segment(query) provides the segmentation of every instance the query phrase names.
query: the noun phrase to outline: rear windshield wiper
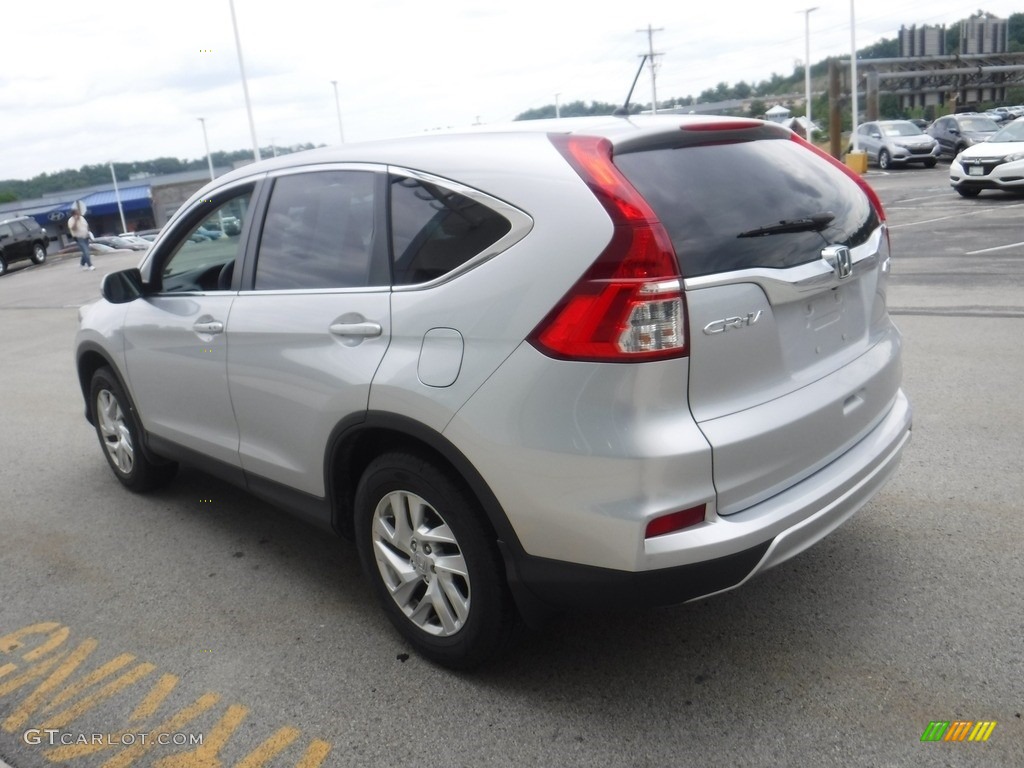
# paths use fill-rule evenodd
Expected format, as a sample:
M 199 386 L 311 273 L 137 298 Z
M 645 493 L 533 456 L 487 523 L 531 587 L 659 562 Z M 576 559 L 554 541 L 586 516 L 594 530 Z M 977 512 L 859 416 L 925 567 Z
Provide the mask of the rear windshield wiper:
M 835 218 L 835 214 L 828 212 L 820 212 L 805 218 L 782 220 L 777 223 L 761 227 L 740 233 L 736 237 L 741 238 L 757 237 L 785 233 L 792 233 L 810 231 L 820 231 L 826 228 Z

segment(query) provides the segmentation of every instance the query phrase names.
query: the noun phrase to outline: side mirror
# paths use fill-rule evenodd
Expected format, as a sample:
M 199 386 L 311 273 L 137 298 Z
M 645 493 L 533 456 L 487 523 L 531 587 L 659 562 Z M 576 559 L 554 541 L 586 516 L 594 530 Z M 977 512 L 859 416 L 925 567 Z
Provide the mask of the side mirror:
M 879 132 L 871 132 L 870 136 L 876 139 L 881 139 L 882 137 L 881 133 Z
M 955 128 L 950 128 L 949 131 L 950 134 L 958 136 L 960 135 L 960 133 L 959 129 Z
M 144 286 L 140 270 L 136 268 L 131 268 L 106 275 L 101 284 L 101 296 L 112 304 L 119 304 L 131 302 L 140 297 L 144 294 Z

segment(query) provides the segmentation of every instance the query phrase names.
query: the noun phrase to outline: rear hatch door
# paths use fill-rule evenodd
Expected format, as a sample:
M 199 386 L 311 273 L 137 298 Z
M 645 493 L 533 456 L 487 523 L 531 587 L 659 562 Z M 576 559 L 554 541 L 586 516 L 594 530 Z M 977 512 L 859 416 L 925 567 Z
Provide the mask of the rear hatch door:
M 774 127 L 748 127 L 678 132 L 682 138 L 635 144 L 616 154 L 615 162 L 649 202 L 673 239 L 683 276 L 688 313 L 691 364 L 687 392 L 692 413 L 712 446 L 719 515 L 735 513 L 790 487 L 842 455 L 868 433 L 890 409 L 900 383 L 899 338 L 885 308 L 885 280 L 889 265 L 888 238 L 880 211 L 853 178 Z

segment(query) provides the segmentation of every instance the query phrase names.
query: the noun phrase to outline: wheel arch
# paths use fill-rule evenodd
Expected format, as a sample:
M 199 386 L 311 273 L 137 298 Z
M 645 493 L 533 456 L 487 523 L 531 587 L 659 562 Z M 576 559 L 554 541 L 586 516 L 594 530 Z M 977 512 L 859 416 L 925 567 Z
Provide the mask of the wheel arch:
M 147 460 L 155 464 L 163 463 L 167 460 L 153 452 L 149 444 L 149 436 L 133 399 L 131 391 L 117 366 L 113 363 L 108 354 L 102 347 L 94 343 L 86 342 L 78 349 L 76 363 L 77 373 L 85 405 L 85 417 L 90 424 L 95 426 L 95 414 L 91 396 L 92 379 L 97 370 L 107 367 L 122 389 L 128 401 L 128 405 L 137 420 L 141 433 L 140 448 Z
M 94 424 L 95 415 L 90 395 L 92 379 L 96 371 L 103 367 L 108 367 L 126 393 L 129 392 L 116 367 L 103 350 L 98 345 L 86 344 L 78 352 L 76 362 L 77 373 L 83 398 L 85 402 L 85 417 L 90 424 Z
M 374 458 L 390 451 L 414 452 L 435 462 L 439 467 L 450 472 L 456 481 L 462 483 L 480 504 L 497 539 L 521 552 L 521 545 L 501 505 L 489 486 L 467 457 L 445 437 L 434 429 L 410 418 L 389 413 L 370 411 L 365 414 L 340 422 L 332 433 L 325 459 L 325 484 L 332 496 L 333 527 L 342 536 L 352 539 L 356 488 L 363 472 Z

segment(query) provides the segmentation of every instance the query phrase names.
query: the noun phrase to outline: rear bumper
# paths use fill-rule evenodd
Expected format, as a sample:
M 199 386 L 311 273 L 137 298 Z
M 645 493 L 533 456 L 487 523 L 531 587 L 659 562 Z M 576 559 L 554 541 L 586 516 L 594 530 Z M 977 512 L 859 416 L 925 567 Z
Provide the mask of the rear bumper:
M 759 573 L 798 554 L 835 530 L 873 497 L 896 470 L 911 433 L 911 407 L 901 390 L 885 418 L 873 431 L 840 458 L 789 489 L 746 510 L 691 529 L 650 540 L 655 546 L 672 552 L 685 542 L 690 562 L 635 571 L 622 571 L 531 556 L 510 546 L 503 546 L 510 585 L 524 613 L 531 616 L 538 607 L 579 607 L 642 606 L 675 604 L 733 589 Z M 648 563 L 655 564 L 660 558 L 652 557 Z

